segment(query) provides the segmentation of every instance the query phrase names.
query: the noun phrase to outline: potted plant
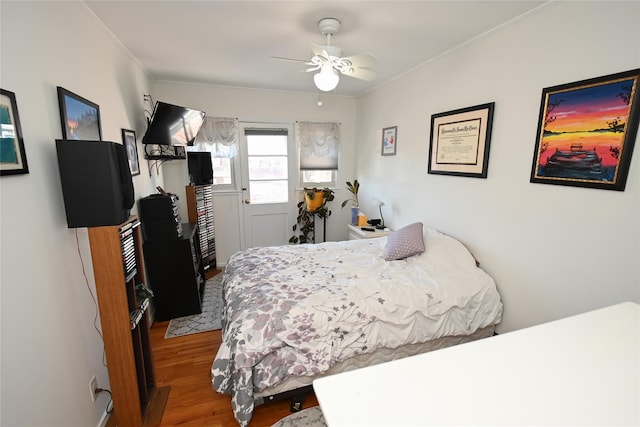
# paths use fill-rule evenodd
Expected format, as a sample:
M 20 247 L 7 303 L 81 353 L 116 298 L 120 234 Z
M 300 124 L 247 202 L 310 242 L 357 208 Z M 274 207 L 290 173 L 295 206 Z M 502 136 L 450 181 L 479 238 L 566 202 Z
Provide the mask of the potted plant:
M 353 197 L 343 201 L 341 207 L 344 208 L 348 202 L 352 202 L 351 213 L 351 225 L 357 225 L 359 210 L 358 192 L 360 185 L 356 178 L 352 183 L 347 181 L 346 183 L 348 191 L 352 194 Z
M 335 198 L 333 190 L 326 187 L 322 189 L 312 188 L 305 188 L 304 191 L 305 200 L 301 201 L 297 204 L 298 212 L 296 224 L 294 224 L 292 228 L 294 232 L 298 231 L 298 234 L 294 234 L 289 240 L 291 244 L 315 243 L 315 226 L 314 217 L 325 218 L 331 215 L 331 210 L 327 207 L 326 203 L 331 201 Z
M 326 202 L 334 199 L 334 195 L 332 190 L 328 188 L 319 189 L 314 187 L 315 188 L 304 188 L 304 192 L 306 208 L 309 212 L 314 212 L 324 206 Z

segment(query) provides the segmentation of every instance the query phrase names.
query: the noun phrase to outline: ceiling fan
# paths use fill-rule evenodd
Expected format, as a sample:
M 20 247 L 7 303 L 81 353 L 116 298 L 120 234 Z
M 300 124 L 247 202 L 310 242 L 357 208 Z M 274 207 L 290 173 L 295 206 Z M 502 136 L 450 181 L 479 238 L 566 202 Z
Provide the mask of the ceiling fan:
M 322 34 L 326 36 L 326 45 L 320 46 L 309 42 L 313 55 L 310 60 L 302 60 L 278 57 L 271 57 L 275 59 L 300 62 L 310 66 L 302 72 L 309 72 L 320 71 L 314 75 L 314 81 L 318 89 L 322 91 L 330 91 L 336 88 L 339 81 L 339 76 L 338 72 L 343 75 L 367 81 L 373 80 L 376 76 L 375 72 L 365 68 L 377 65 L 377 59 L 372 54 L 359 54 L 351 56 L 342 57 L 342 48 L 331 45 L 331 37 L 339 31 L 341 23 L 338 19 L 332 18 L 323 18 L 318 23 L 318 27 Z

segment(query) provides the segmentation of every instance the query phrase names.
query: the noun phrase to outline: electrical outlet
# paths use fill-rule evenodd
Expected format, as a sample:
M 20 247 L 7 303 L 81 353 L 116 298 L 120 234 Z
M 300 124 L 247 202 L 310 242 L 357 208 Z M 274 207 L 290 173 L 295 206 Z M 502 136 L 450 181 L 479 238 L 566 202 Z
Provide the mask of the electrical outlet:
M 91 379 L 89 385 L 89 387 L 91 399 L 92 402 L 95 402 L 96 398 L 96 394 L 97 382 L 95 374 Z

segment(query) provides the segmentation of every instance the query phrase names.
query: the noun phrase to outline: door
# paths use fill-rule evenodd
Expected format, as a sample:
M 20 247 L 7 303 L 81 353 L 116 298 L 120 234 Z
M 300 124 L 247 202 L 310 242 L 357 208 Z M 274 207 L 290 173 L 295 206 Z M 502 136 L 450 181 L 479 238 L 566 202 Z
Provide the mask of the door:
M 295 162 L 291 161 L 293 151 L 293 130 L 291 125 L 245 124 L 240 125 L 240 148 L 242 167 L 242 189 L 245 247 L 274 246 L 287 244 L 291 233 L 291 214 L 292 210 L 290 200 L 293 190 L 292 178 L 295 174 Z

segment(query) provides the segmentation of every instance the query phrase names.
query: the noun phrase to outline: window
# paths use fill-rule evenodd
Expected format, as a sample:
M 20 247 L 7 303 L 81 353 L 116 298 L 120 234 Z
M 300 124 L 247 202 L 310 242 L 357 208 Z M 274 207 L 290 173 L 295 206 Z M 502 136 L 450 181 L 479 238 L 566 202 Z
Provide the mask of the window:
M 205 117 L 203 124 L 197 136 L 192 149 L 196 151 L 208 151 L 212 153 L 212 163 L 214 175 L 213 186 L 214 190 L 235 189 L 235 182 L 234 159 L 236 158 L 238 150 L 238 121 L 234 118 Z
M 338 166 L 340 124 L 335 123 L 296 122 L 296 137 L 300 153 L 300 183 L 303 187 L 308 186 L 335 186 Z
M 230 150 L 228 146 L 221 146 L 219 150 L 213 154 L 212 162 L 213 162 L 214 179 L 213 186 L 219 186 L 226 185 L 233 186 L 233 178 L 234 174 L 232 157 L 229 152 Z M 221 155 L 223 157 L 217 157 Z
M 301 178 L 300 185 L 303 187 L 331 187 L 336 185 L 337 175 L 336 170 L 301 170 Z
M 288 184 L 288 157 L 287 146 L 288 132 L 284 130 L 274 130 L 246 129 L 245 133 L 247 145 L 247 154 L 250 203 L 255 204 L 278 203 L 287 203 L 289 199 Z

